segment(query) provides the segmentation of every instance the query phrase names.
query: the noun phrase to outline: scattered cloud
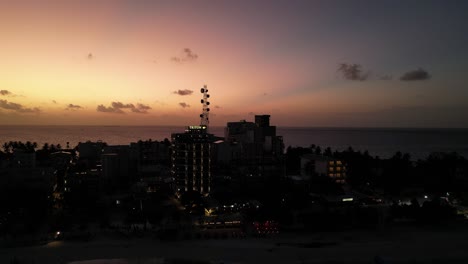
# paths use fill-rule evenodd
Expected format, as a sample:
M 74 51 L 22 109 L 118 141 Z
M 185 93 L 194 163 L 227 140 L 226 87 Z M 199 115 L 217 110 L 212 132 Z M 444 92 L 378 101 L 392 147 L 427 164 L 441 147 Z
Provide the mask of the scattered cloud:
M 107 107 L 101 104 L 102 105 L 98 105 L 96 110 L 99 112 L 108 113 L 124 114 L 124 111 L 120 110 L 122 109 L 111 107 Z
M 132 104 L 125 104 L 121 102 L 112 102 L 112 107 L 118 109 L 132 109 L 136 107 Z
M 184 102 L 180 102 L 179 104 L 182 108 L 186 108 L 190 107 L 190 105 Z
M 184 90 L 179 90 L 172 92 L 175 94 L 182 95 L 180 96 L 191 95 L 193 92 L 193 90 L 186 89 Z
M 76 110 L 82 109 L 84 108 L 78 105 L 72 104 L 68 104 L 66 108 L 64 109 L 67 110 L 73 111 Z
M 178 63 L 182 62 L 180 61 L 182 60 L 178 57 L 173 57 L 172 56 L 171 61 Z
M 9 96 L 13 94 L 9 91 L 7 90 L 0 90 L 0 95 L 5 96 Z
M 137 103 L 136 106 L 132 104 L 131 103 L 127 104 L 120 102 L 113 102 L 110 104 L 112 105 L 107 107 L 103 105 L 99 105 L 97 108 L 97 112 L 112 113 L 122 114 L 127 113 L 122 109 L 130 109 L 131 112 L 141 114 L 147 114 L 149 109 L 153 109 L 148 105 Z
M 153 109 L 150 106 L 138 103 L 137 106 L 131 109 L 132 112 L 142 114 L 147 114 L 148 112 L 148 110 Z
M 171 58 L 171 61 L 178 63 L 189 62 L 193 62 L 197 60 L 198 59 L 198 55 L 193 52 L 190 48 L 184 48 L 181 56 L 175 56 Z
M 192 52 L 191 49 L 187 48 L 186 49 L 185 47 L 184 52 L 186 56 L 186 58 L 191 59 L 189 60 L 194 60 L 198 59 L 198 55 Z
M 218 105 L 215 105 L 214 108 L 218 109 L 222 108 Z
M 38 108 L 37 107 L 31 108 L 24 107 L 23 105 L 17 103 L 11 102 L 6 101 L 8 100 L 0 100 L 0 108 L 6 109 L 7 110 L 11 110 L 20 113 L 38 113 L 42 111 Z
M 249 112 L 248 115 L 255 115 L 255 113 L 253 112 Z
M 56 100 L 52 100 L 52 103 L 57 104 L 57 101 Z
M 87 57 L 88 60 L 92 60 L 96 57 L 91 53 L 90 52 L 87 56 Z
M 341 63 L 338 68 L 337 71 L 341 73 L 343 77 L 344 78 L 348 80 L 359 81 L 363 81 L 367 80 L 370 74 L 369 72 L 365 73 L 362 72 L 362 66 L 359 64 L 355 64 Z
M 431 78 L 431 75 L 425 70 L 421 68 L 420 68 L 416 70 L 409 71 L 403 74 L 400 78 L 401 81 L 414 81 L 427 80 Z

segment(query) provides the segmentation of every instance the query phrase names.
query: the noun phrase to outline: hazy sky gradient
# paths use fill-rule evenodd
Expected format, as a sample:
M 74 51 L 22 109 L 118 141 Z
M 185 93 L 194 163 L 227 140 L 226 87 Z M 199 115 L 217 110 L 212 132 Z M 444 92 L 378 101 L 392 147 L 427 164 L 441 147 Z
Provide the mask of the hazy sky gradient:
M 468 1 L 200 1 L 128 1 L 0 1 L 0 124 L 149 125 L 189 125 L 198 123 L 201 109 L 199 88 L 207 83 L 211 96 L 211 123 L 224 126 L 226 122 L 253 118 L 251 114 L 272 114 L 272 123 L 282 126 L 468 127 L 468 28 Z M 360 64 L 360 80 L 347 79 L 343 71 L 337 71 L 342 64 Z M 191 94 L 180 93 L 179 90 L 194 90 Z

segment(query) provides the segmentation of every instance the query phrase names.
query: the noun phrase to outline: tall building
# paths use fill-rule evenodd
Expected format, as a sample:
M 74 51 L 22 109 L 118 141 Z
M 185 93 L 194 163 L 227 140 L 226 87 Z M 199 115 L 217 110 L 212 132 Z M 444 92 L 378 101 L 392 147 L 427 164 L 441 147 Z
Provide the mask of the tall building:
M 279 177 L 283 175 L 283 162 L 282 164 L 284 146 L 282 137 L 276 135 L 276 126 L 270 126 L 270 115 L 255 115 L 255 122 L 248 122 L 244 120 L 237 122 L 228 122 L 225 131 L 225 140 L 231 147 L 228 151 L 240 152 L 229 155 L 232 159 L 229 163 L 236 164 L 235 168 L 238 172 L 240 179 L 254 180 L 255 178 L 267 180 Z M 221 147 L 218 151 L 224 151 Z
M 225 141 L 232 143 L 240 144 L 242 153 L 241 156 L 245 161 L 250 162 L 264 164 L 282 157 L 284 146 L 282 137 L 276 135 L 276 126 L 270 126 L 270 115 L 255 115 L 255 123 L 242 120 L 238 122 L 228 122 L 225 131 Z
M 205 195 L 210 194 L 211 184 L 211 165 L 212 145 L 214 141 L 214 135 L 207 133 L 207 126 L 202 125 L 200 126 L 189 126 L 184 133 L 176 133 L 172 134 L 172 169 L 171 171 L 176 181 L 177 187 L 179 192 L 195 191 Z
M 203 97 L 201 101 L 203 107 L 203 111 L 200 115 L 200 125 L 187 127 L 184 133 L 175 133 L 171 135 L 172 147 L 172 165 L 171 172 L 176 181 L 177 191 L 182 192 L 194 191 L 207 196 L 211 190 L 211 166 L 213 142 L 215 141 L 215 135 L 208 133 L 208 128 L 209 120 L 208 118 L 210 109 L 208 99 L 208 90 L 205 85 L 201 90 Z
M 131 177 L 136 168 L 132 163 L 130 159 L 130 147 L 127 145 L 114 145 L 104 147 L 101 157 L 102 173 L 102 179 L 109 184 L 114 188 L 124 188 L 129 185 L 132 179 Z

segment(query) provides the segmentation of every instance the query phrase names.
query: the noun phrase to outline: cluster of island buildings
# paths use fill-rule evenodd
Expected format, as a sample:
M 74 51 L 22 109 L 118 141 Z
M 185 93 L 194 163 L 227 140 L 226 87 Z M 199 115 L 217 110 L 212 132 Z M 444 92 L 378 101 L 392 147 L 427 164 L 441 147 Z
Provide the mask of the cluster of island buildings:
M 311 175 L 326 176 L 338 185 L 344 185 L 346 180 L 346 166 L 342 161 L 321 155 L 309 154 L 301 156 L 301 175 L 287 175 L 286 170 L 283 138 L 276 133 L 276 127 L 270 125 L 270 115 L 256 115 L 253 122 L 244 120 L 226 123 L 224 138 L 209 133 L 209 113 L 208 90 L 204 86 L 202 99 L 203 109 L 200 125 L 188 126 L 185 131 L 172 134 L 170 139 L 159 141 L 148 140 L 135 142 L 128 145 L 108 145 L 104 142 L 82 142 L 72 149 L 67 145 L 64 149 L 49 145 L 39 148 L 30 144 L 17 143 L 4 146 L 5 150 L 0 157 L 0 188 L 5 197 L 1 197 L 2 203 L 7 203 L 12 195 L 17 195 L 8 212 L 34 202 L 48 204 L 56 210 L 65 210 L 95 207 L 98 202 L 103 200 L 118 207 L 130 196 L 129 208 L 143 210 L 144 200 L 153 194 L 162 193 L 170 197 L 177 197 L 179 207 L 188 212 L 208 217 L 197 221 L 207 225 L 219 223 L 239 225 L 243 221 L 239 212 L 251 209 L 258 209 L 265 201 L 284 202 L 284 179 L 288 178 L 306 186 Z M 264 230 L 265 226 L 257 224 L 257 230 Z M 271 221 L 267 220 L 264 224 L 272 226 Z
M 434 196 L 431 204 L 429 195 L 422 195 L 421 191 L 412 193 L 413 200 L 403 201 L 398 195 L 384 201 L 382 194 L 367 181 L 353 185 L 352 180 L 360 180 L 371 172 L 375 174 L 374 184 L 380 179 L 389 180 L 413 170 L 410 161 L 399 156 L 385 161 L 357 152 L 331 152 L 330 148 L 322 152 L 317 146 L 290 148 L 285 152 L 283 139 L 270 123 L 270 115 L 256 115 L 252 121 L 227 122 L 223 137 L 209 133 L 209 95 L 206 86 L 201 89 L 203 110 L 199 125 L 193 125 L 163 141 L 143 140 L 125 145 L 109 145 L 102 141 L 94 142 L 81 142 L 76 146 L 63 148 L 49 144 L 39 147 L 35 143 L 10 142 L 4 144 L 0 156 L 0 235 L 28 233 L 42 229 L 55 230 L 73 230 L 75 225 L 84 230 L 88 223 L 100 223 L 100 227 L 130 230 L 130 226 L 151 224 L 151 230 L 187 230 L 188 234 L 206 235 L 205 228 L 235 228 L 244 230 L 248 227 L 259 233 L 278 233 L 278 224 L 292 228 L 341 227 L 350 223 L 354 226 L 384 223 L 390 216 L 399 218 L 426 219 L 435 215 L 454 216 L 453 208 L 447 203 L 455 199 L 448 192 Z M 441 170 L 450 169 L 446 163 L 440 163 Z
M 285 171 L 283 138 L 276 134 L 276 127 L 270 125 L 270 115 L 255 115 L 255 122 L 241 121 L 227 123 L 224 138 L 209 133 L 209 127 L 205 125 L 188 126 L 184 132 L 171 134 L 171 140 L 155 141 L 150 140 L 134 142 L 128 145 L 108 145 L 104 142 L 80 142 L 75 148 L 31 151 L 19 148 L 11 149 L 12 159 L 2 159 L 0 164 L 2 187 L 21 186 L 22 189 L 46 189 L 57 194 L 72 193 L 78 189 L 83 190 L 90 196 L 127 190 L 136 183 L 145 185 L 148 192 L 156 191 L 163 185 L 172 189 L 174 193 L 195 192 L 207 197 L 217 188 L 216 183 L 226 178 L 243 183 L 245 188 L 256 188 L 268 181 L 288 176 Z M 308 154 L 301 158 L 301 176 L 306 178 L 317 173 L 331 177 L 338 183 L 345 183 L 346 168 L 341 161 L 320 155 Z

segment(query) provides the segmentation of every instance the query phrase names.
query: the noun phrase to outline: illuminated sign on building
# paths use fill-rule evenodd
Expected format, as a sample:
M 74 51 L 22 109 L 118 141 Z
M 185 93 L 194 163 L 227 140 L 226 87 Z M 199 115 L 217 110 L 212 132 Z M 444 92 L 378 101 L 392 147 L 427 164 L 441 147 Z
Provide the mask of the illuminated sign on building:
M 200 125 L 202 126 L 189 126 L 188 128 L 191 130 L 205 130 L 207 127 L 204 125 Z

